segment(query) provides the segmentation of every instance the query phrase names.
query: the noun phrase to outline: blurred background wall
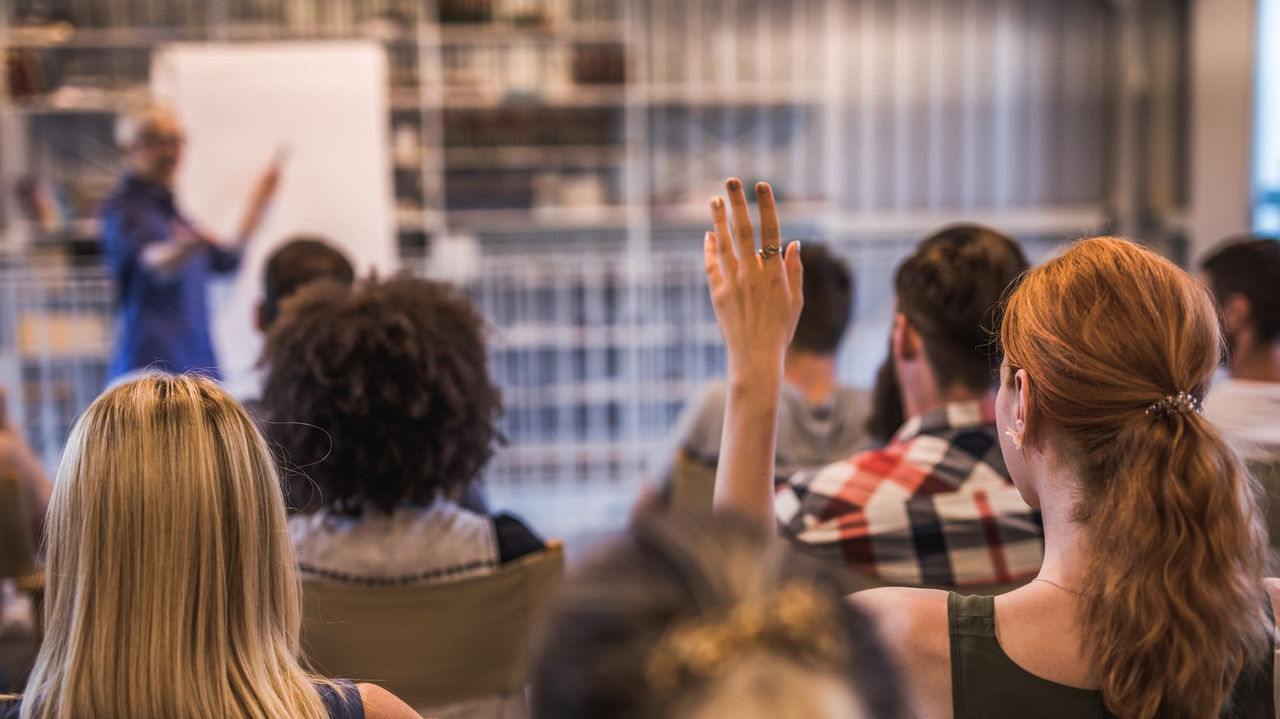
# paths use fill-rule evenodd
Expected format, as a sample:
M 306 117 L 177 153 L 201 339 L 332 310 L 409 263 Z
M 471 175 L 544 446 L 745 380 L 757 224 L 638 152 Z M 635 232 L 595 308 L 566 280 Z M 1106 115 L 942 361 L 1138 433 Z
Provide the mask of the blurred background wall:
M 851 260 L 858 278 L 856 318 L 840 359 L 845 380 L 866 386 L 885 353 L 893 268 L 919 237 L 947 221 L 987 222 L 1020 238 L 1035 259 L 1051 254 L 1064 239 L 1106 233 L 1140 237 L 1185 264 L 1227 233 L 1280 223 L 1280 135 L 1275 131 L 1277 52 L 1255 38 L 1280 31 L 1276 0 L 83 0 L 4 0 L 0 31 L 5 67 L 0 103 L 0 374 L 31 440 L 53 466 L 74 416 L 101 390 L 113 328 L 113 294 L 98 255 L 93 209 L 119 172 L 111 132 L 117 113 L 148 98 L 152 57 L 171 42 L 276 43 L 365 40 L 384 48 L 388 64 L 387 145 L 396 222 L 394 241 L 402 270 L 452 279 L 467 287 L 493 325 L 491 363 L 506 398 L 505 447 L 486 474 L 492 503 L 512 508 L 552 535 L 586 538 L 618 526 L 676 412 L 703 381 L 723 371 L 723 356 L 701 276 L 699 250 L 708 200 L 728 174 L 773 182 L 789 237 L 825 240 Z

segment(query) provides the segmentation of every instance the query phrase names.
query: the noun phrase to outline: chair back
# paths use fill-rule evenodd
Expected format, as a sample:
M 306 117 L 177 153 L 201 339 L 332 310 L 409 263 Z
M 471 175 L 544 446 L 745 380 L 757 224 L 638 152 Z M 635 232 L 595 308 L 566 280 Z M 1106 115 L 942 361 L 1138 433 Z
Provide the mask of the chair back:
M 557 543 L 549 543 L 547 549 L 514 561 L 489 574 L 434 585 L 374 586 L 332 581 L 304 581 L 303 650 L 315 670 L 326 676 L 379 684 L 415 707 L 438 707 L 506 693 L 522 688 L 527 682 L 531 650 L 546 609 L 563 574 L 563 548 Z
M 681 450 L 677 455 L 672 468 L 670 491 L 670 504 L 671 508 L 687 513 L 708 515 L 712 513 L 716 469 L 716 465 L 695 459 Z

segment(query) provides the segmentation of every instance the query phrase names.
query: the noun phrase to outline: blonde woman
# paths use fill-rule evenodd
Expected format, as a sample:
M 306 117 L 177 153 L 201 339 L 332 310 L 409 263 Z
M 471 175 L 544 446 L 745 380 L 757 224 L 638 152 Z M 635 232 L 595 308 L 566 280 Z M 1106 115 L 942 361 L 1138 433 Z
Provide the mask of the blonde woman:
M 1221 340 L 1214 302 L 1187 272 L 1124 239 L 1100 238 L 1079 242 L 1058 258 L 1030 272 L 1008 300 L 1001 330 L 1005 359 L 997 404 L 1003 453 L 1021 497 L 1044 513 L 1045 559 L 1039 576 L 1023 588 L 995 597 L 893 587 L 856 594 L 856 603 L 876 617 L 902 672 L 914 715 L 924 718 L 1013 717 L 1151 719 L 1155 717 L 1275 717 L 1274 615 L 1280 584 L 1263 578 L 1266 542 L 1253 485 L 1239 460 L 1198 410 L 1218 360 Z M 740 367 L 729 410 L 733 433 L 716 482 L 720 507 L 744 511 L 771 526 L 772 478 L 760 454 L 772 445 L 781 357 L 794 318 L 788 314 L 799 270 L 773 256 L 780 234 L 767 186 L 758 187 L 765 249 L 759 260 L 741 188 L 732 180 L 733 235 L 722 204 L 713 209 L 716 231 L 707 239 L 708 277 L 733 366 Z
M 46 637 L 21 701 L 0 714 L 28 719 L 79 719 L 139 717 L 398 719 L 418 716 L 401 701 L 379 687 L 322 680 L 299 665 L 300 591 L 278 480 L 270 452 L 243 409 L 212 382 L 198 377 L 151 375 L 109 389 L 90 406 L 71 433 L 54 490 L 47 524 Z

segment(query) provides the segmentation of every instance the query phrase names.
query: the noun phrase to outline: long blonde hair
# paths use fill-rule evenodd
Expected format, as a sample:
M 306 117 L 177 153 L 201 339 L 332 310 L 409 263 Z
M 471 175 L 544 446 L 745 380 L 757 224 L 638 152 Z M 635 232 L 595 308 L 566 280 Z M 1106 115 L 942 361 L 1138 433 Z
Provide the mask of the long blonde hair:
M 198 377 L 151 375 L 108 390 L 89 407 L 71 433 L 53 493 L 47 532 L 46 636 L 26 689 L 21 719 L 152 717 L 319 718 L 328 716 L 310 677 L 299 665 L 300 588 L 274 463 L 265 443 L 242 408 L 211 381 Z
M 1148 412 L 1148 406 L 1181 392 L 1201 398 L 1207 390 L 1222 346 L 1213 300 L 1184 270 L 1130 242 L 1109 237 L 1080 241 L 1060 257 L 1030 272 L 1009 299 L 1000 336 L 1010 369 L 1023 368 L 1029 376 L 1031 425 L 1025 441 L 1034 446 L 1050 425 L 1080 477 L 1080 497 L 1073 515 L 1087 530 L 1093 556 L 1084 581 L 1081 620 L 1106 707 L 1120 717 L 1144 719 L 1157 716 L 1218 716 L 1241 672 L 1251 671 L 1268 650 L 1270 634 L 1263 578 L 1266 537 L 1261 525 L 1256 486 L 1217 431 L 1184 401 L 1177 410 Z

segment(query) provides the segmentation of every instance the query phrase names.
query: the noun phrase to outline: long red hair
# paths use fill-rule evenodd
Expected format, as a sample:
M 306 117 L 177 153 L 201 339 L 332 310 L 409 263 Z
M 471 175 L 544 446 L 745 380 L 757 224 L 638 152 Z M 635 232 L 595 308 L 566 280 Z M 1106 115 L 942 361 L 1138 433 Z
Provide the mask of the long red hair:
M 1269 649 L 1272 630 L 1266 614 L 1263 579 L 1266 536 L 1261 523 L 1256 486 L 1216 430 L 1191 406 L 1168 412 L 1147 412 L 1149 405 L 1182 392 L 1199 399 L 1208 390 L 1222 343 L 1215 305 L 1206 291 L 1174 264 L 1127 240 L 1099 238 L 1079 242 L 1059 257 L 1029 273 L 1009 298 L 1000 333 L 1008 366 L 1025 370 L 1030 380 L 1028 443 L 1042 442 L 1049 426 L 1058 450 L 1074 463 L 1082 486 L 1073 518 L 1086 526 L 1093 555 L 1083 588 L 1081 619 L 1108 710 L 1121 717 L 1218 716 L 1240 672 L 1252 670 Z

